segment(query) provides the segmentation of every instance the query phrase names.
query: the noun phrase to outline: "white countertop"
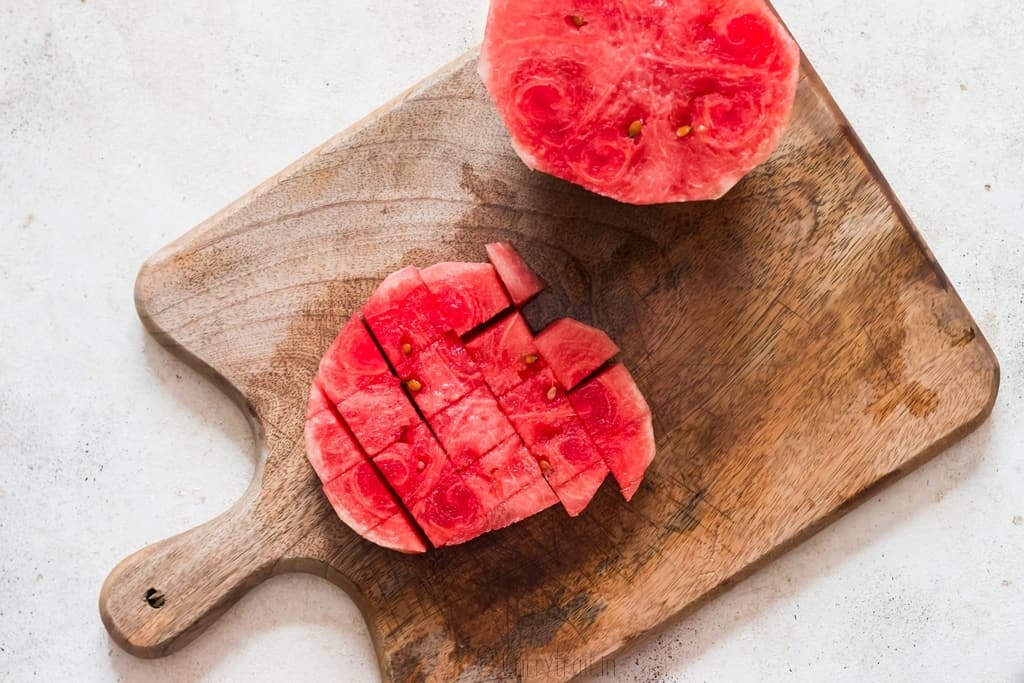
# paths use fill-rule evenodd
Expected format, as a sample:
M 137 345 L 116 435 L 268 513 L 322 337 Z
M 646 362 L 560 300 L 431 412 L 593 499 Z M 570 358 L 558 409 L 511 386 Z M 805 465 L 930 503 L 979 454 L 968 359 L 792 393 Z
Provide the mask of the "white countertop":
M 143 661 L 123 653 L 106 637 L 96 606 L 99 587 L 114 563 L 144 545 L 196 525 L 222 512 L 242 493 L 252 473 L 255 445 L 241 413 L 217 390 L 147 337 L 134 312 L 131 286 L 146 256 L 314 146 L 480 41 L 486 2 L 428 2 L 424 0 L 280 2 L 114 2 L 110 0 L 0 0 L 0 681 L 374 681 L 378 676 L 368 635 L 356 607 L 341 589 L 310 575 L 277 577 L 253 591 L 194 644 L 163 660 Z M 778 0 L 777 6 L 910 212 L 997 352 L 1003 367 L 1003 387 L 992 419 L 969 437 L 679 624 L 616 659 L 615 681 L 1021 681 L 1024 677 L 1024 78 L 1024 4 L 1017 0 L 894 2 L 890 0 Z

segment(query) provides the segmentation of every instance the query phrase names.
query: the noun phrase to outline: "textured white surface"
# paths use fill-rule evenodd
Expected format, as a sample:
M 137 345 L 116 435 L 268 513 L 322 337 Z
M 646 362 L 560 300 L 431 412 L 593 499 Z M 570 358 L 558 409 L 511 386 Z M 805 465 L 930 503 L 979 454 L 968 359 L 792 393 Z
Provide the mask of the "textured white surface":
M 456 3 L 421 0 L 280 2 L 115 2 L 95 0 L 0 0 L 0 681 L 370 681 L 378 678 L 370 641 L 357 610 L 341 589 L 307 575 L 276 578 L 251 593 L 193 645 L 161 661 L 140 661 L 119 651 L 106 636 L 96 612 L 97 591 L 113 563 L 141 546 L 212 518 L 242 494 L 252 470 L 253 442 L 243 417 L 219 392 L 145 336 L 130 298 L 136 270 L 147 255 L 323 140 L 479 41 L 485 12 L 484 0 Z M 1004 383 L 994 415 L 979 431 L 681 623 L 615 659 L 614 681 L 1023 681 L 1024 660 L 1024 300 L 1024 4 L 1019 0 L 896 2 L 889 0 L 779 0 L 777 6 L 913 216 L 1001 358 Z

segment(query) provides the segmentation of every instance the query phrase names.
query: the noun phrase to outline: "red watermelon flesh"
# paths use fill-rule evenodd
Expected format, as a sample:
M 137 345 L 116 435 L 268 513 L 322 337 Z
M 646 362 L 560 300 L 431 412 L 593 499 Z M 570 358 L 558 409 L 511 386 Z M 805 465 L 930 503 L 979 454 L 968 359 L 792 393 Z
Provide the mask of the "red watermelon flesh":
M 375 543 L 407 552 L 424 552 L 423 534 L 436 546 L 459 543 L 533 515 L 559 501 L 570 515 L 578 515 L 598 490 L 611 464 L 625 496 L 633 495 L 653 454 L 650 413 L 625 369 L 613 366 L 567 394 L 555 373 L 568 383 L 590 375 L 618 349 L 607 337 L 587 326 L 566 321 L 557 323 L 535 340 L 525 320 L 515 311 L 474 330 L 464 345 L 437 300 L 460 298 L 444 291 L 446 278 L 431 278 L 432 293 L 415 268 L 407 268 L 386 279 L 363 308 L 367 321 L 354 317 L 342 329 L 320 366 L 307 405 L 306 441 L 309 458 L 339 516 L 353 529 Z M 390 349 L 391 367 L 376 346 Z M 443 263 L 448 272 L 474 272 Z M 592 347 L 579 352 L 572 345 Z M 545 353 L 555 360 L 546 364 Z
M 616 479 L 626 500 L 630 500 L 638 488 L 648 467 L 655 455 L 655 444 L 650 409 L 627 369 L 621 365 L 614 365 L 570 394 L 570 401 Z
M 544 289 L 544 282 L 526 262 L 510 242 L 498 242 L 485 245 L 487 256 L 516 306 L 520 307 L 539 293 Z
M 338 404 L 337 409 L 364 450 L 368 455 L 373 456 L 399 439 L 405 430 L 421 423 L 415 410 L 404 394 L 399 381 L 396 377 L 389 375 L 387 379 L 375 385 L 362 389 Z
M 607 467 L 566 397 L 566 393 L 558 384 L 550 370 L 546 369 L 536 376 L 525 381 L 500 399 L 501 405 L 531 453 L 537 460 L 543 474 L 571 516 L 578 514 L 581 509 L 578 502 L 595 494 L 600 481 L 593 487 L 596 476 L 577 480 L 578 475 L 593 468 L 607 474 Z
M 363 461 L 366 457 L 345 426 L 339 420 L 332 405 L 317 382 L 313 383 L 311 390 L 307 410 L 305 429 L 305 439 L 308 457 L 321 481 L 328 482 Z
M 485 263 L 442 262 L 421 270 L 420 274 L 451 329 L 462 335 L 492 319 L 509 306 L 509 300 L 493 266 Z
M 486 386 L 480 386 L 453 405 L 430 418 L 430 424 L 453 464 L 459 470 L 466 468 L 501 442 L 513 435 L 515 431 L 498 404 L 494 396 Z
M 552 323 L 537 335 L 535 340 L 538 348 L 561 385 L 568 389 L 572 389 L 584 379 L 602 366 L 618 353 L 620 349 L 603 331 L 570 318 L 562 318 Z
M 483 378 L 465 347 L 454 333 L 448 333 L 421 352 L 409 356 L 395 369 L 423 414 L 428 418 L 451 405 L 484 382 Z
M 426 348 L 439 339 L 448 328 L 444 315 L 415 267 L 409 266 L 388 276 L 363 306 L 362 315 L 374 337 L 392 364 L 397 365 L 406 357 Z
M 425 547 L 416 529 L 410 522 L 370 461 L 364 460 L 341 475 L 324 484 L 323 489 L 330 503 L 343 522 L 362 536 L 380 545 L 404 552 L 413 553 L 425 552 Z
M 718 198 L 770 155 L 780 141 L 792 109 L 799 72 L 799 50 L 763 0 L 689 0 L 683 3 L 654 0 L 492 0 L 480 61 L 480 74 L 510 132 L 513 145 L 528 167 L 541 170 L 623 202 L 641 204 Z
M 333 403 L 338 403 L 358 391 L 390 377 L 390 369 L 360 318 L 354 315 L 344 326 L 321 360 L 316 379 Z
M 545 364 L 539 353 L 534 337 L 522 316 L 517 311 L 489 326 L 473 338 L 465 342 L 470 354 L 481 371 L 488 385 L 495 394 L 500 396 L 517 386 L 526 378 L 535 375 L 543 369 Z

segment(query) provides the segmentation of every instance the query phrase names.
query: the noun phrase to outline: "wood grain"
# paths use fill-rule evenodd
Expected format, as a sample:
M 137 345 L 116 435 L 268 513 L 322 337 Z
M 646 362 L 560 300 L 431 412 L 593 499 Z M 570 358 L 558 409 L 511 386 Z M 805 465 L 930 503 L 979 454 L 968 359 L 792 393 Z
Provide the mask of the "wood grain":
M 99 599 L 104 622 L 119 645 L 140 656 L 159 656 L 182 646 L 250 587 L 274 573 L 297 570 L 320 574 L 349 590 L 365 613 L 386 681 L 564 680 L 584 671 L 606 673 L 618 649 L 695 606 L 848 509 L 869 490 L 914 467 L 979 424 L 990 411 L 998 387 L 998 365 L 982 335 L 810 66 L 804 65 L 792 126 L 776 155 L 718 202 L 648 207 L 624 206 L 523 167 L 476 75 L 473 53 L 392 104 L 319 148 L 155 255 L 139 274 L 136 294 L 139 314 L 156 338 L 214 379 L 246 407 L 265 447 L 265 458 L 245 499 L 219 519 L 133 555 L 111 572 Z M 413 558 L 389 552 L 360 539 L 332 515 L 302 450 L 302 428 L 307 387 L 322 353 L 341 325 L 386 274 L 406 264 L 483 259 L 485 241 L 512 240 L 551 286 L 526 312 L 535 327 L 565 314 L 605 329 L 615 339 L 654 412 L 659 454 L 634 502 L 626 505 L 609 484 L 577 520 L 556 509 L 468 544 Z M 157 609 L 144 598 L 151 587 L 165 598 Z

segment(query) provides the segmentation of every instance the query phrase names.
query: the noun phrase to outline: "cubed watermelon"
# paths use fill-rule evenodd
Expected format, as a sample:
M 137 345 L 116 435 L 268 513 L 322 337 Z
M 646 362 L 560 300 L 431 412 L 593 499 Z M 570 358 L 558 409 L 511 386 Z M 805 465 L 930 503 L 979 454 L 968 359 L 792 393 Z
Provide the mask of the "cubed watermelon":
M 423 350 L 439 339 L 448 328 L 447 321 L 421 277 L 417 268 L 410 266 L 398 271 L 387 277 L 363 306 L 362 314 L 373 335 L 392 364 L 398 365 L 405 357 Z
M 373 462 L 402 502 L 409 508 L 429 493 L 437 484 L 446 468 L 447 456 L 425 423 L 406 430 L 400 439 L 372 457 Z
M 397 366 L 397 372 L 423 414 L 428 418 L 456 402 L 472 390 L 484 384 L 484 379 L 464 345 L 454 333 L 450 332 L 419 353 L 410 355 Z
M 482 456 L 503 441 L 513 435 L 515 431 L 491 392 L 486 386 L 480 386 L 455 404 L 433 416 L 430 420 L 430 424 L 456 469 L 461 470 L 475 462 Z
M 510 242 L 500 242 L 485 245 L 486 254 L 516 306 L 520 307 L 531 299 L 544 289 L 545 285 L 543 281 L 524 260 Z
M 450 327 L 458 334 L 462 335 L 494 318 L 511 304 L 493 266 L 485 263 L 441 262 L 420 271 L 421 276 Z
M 517 312 L 496 322 L 465 343 L 467 348 L 494 394 L 500 396 L 517 386 L 526 378 L 535 375 L 546 366 L 544 360 L 540 355 L 533 336 L 523 317 Z
M 502 528 L 556 503 L 558 499 L 543 477 L 538 465 L 518 435 L 512 435 L 462 472 L 463 480 L 478 496 L 489 512 L 492 529 Z
M 317 380 L 331 401 L 336 404 L 347 398 L 357 391 L 380 382 L 391 375 L 388 365 L 358 315 L 354 315 L 349 319 L 322 358 L 317 375 Z
M 655 455 L 655 442 L 650 409 L 627 369 L 622 364 L 615 364 L 583 385 L 570 395 L 570 401 L 620 486 L 623 495 L 628 501 L 634 495 Z
M 420 419 L 412 405 L 402 390 L 399 380 L 393 376 L 389 376 L 386 380 L 358 391 L 337 406 L 339 412 L 366 453 L 371 457 L 398 440 L 406 429 L 420 424 Z
M 407 553 L 425 552 L 426 548 L 421 538 L 370 461 L 365 460 L 323 485 L 323 489 L 330 503 L 342 521 L 359 534 L 377 544 Z
M 318 382 L 314 382 L 311 388 L 305 427 L 305 439 L 309 461 L 322 482 L 329 482 L 357 464 L 364 461 L 366 457 L 344 424 L 340 421 L 333 405 L 324 393 Z
M 544 479 L 540 478 L 526 488 L 520 491 L 493 509 L 489 515 L 490 523 L 493 530 L 500 529 L 520 521 L 540 512 L 558 503 L 559 499 L 550 486 Z
M 437 547 L 462 543 L 490 530 L 489 514 L 478 497 L 464 482 L 449 463 L 437 484 L 422 500 L 412 506 L 411 511 L 414 519 L 427 536 L 432 544 Z
M 585 378 L 596 371 L 618 353 L 620 349 L 603 331 L 570 318 L 562 318 L 550 324 L 536 336 L 535 341 L 537 347 L 558 380 L 564 388 L 571 390 Z

